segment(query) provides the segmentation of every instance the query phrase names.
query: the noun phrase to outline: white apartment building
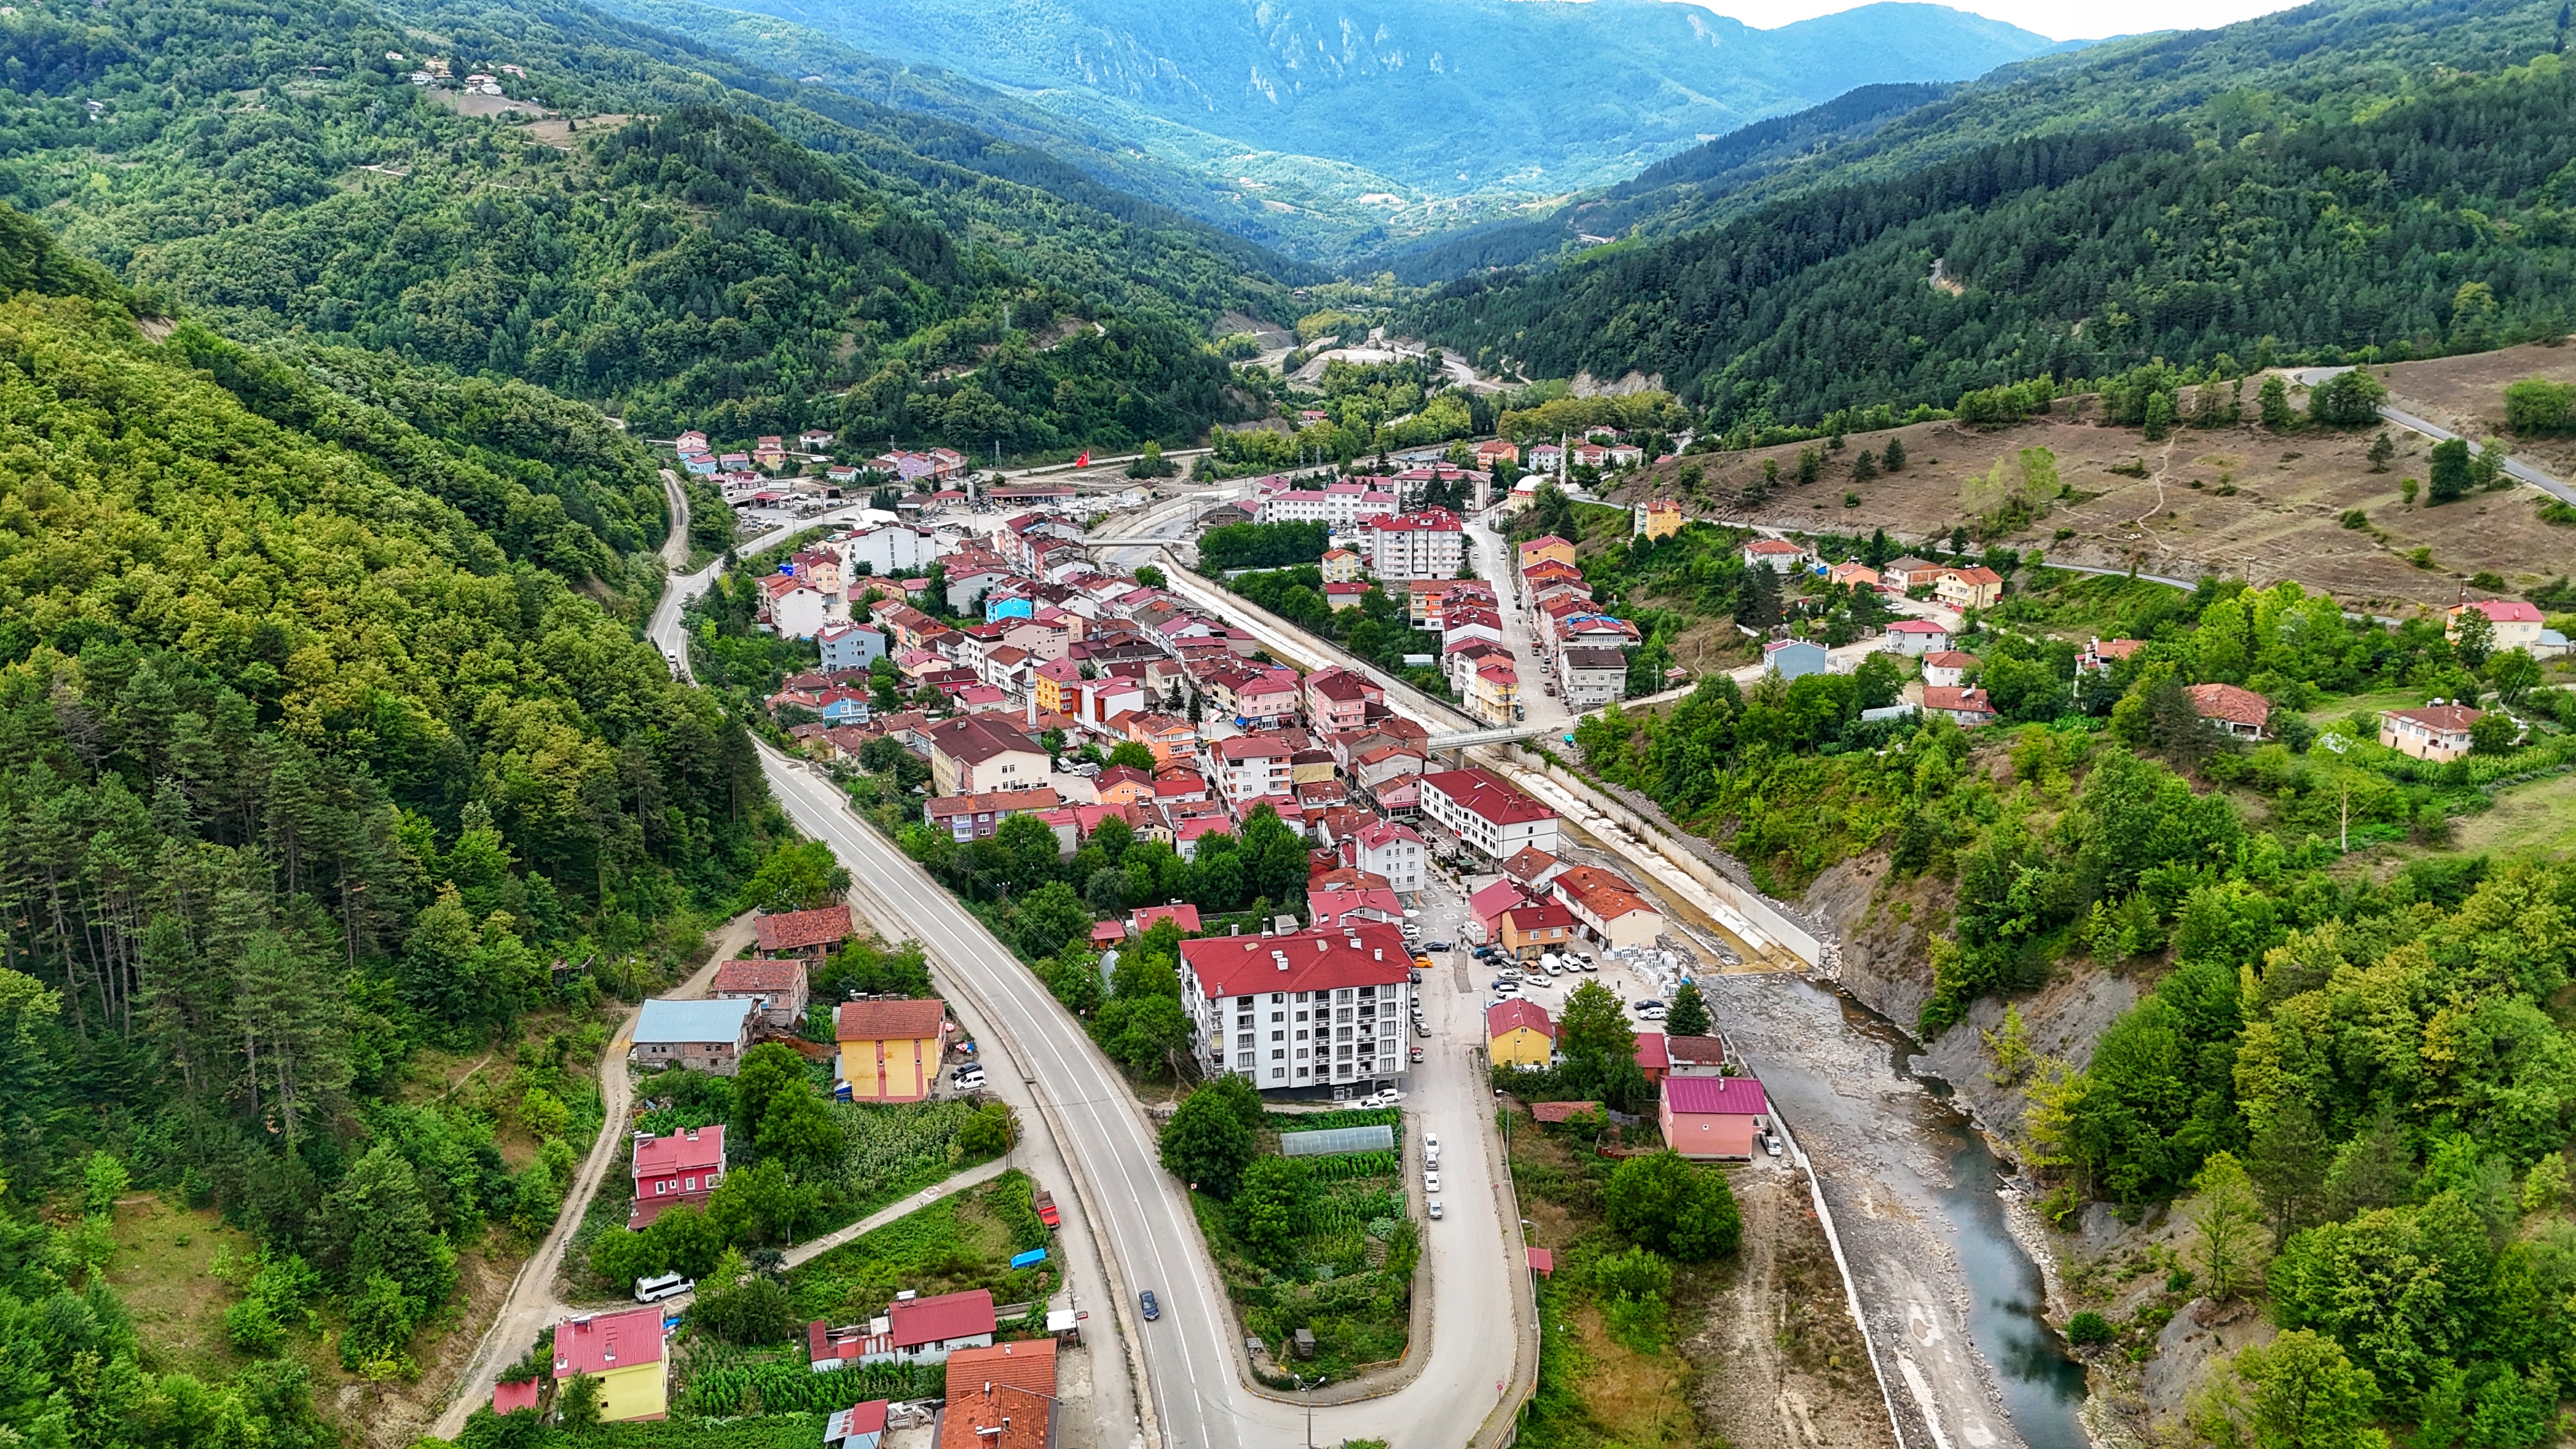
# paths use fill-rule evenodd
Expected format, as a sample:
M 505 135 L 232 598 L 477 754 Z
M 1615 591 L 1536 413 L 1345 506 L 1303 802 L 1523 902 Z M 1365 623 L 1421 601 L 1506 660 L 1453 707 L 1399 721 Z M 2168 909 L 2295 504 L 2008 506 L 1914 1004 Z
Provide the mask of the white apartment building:
M 1412 960 L 1399 929 L 1390 924 L 1356 919 L 1341 927 L 1279 935 L 1210 937 L 1182 942 L 1184 1002 L 1194 1024 L 1194 1048 L 1204 1072 L 1244 1076 L 1265 1093 L 1348 1096 L 1404 1082 Z
M 1426 815 L 1475 850 L 1496 860 L 1508 859 L 1527 847 L 1553 854 L 1558 850 L 1558 817 L 1554 811 L 1480 767 L 1425 774 L 1420 779 L 1421 807 Z
M 1462 521 L 1447 509 L 1431 508 L 1412 513 L 1381 516 L 1361 524 L 1357 531 L 1358 547 L 1373 573 L 1382 580 L 1439 579 L 1455 578 L 1466 556 Z

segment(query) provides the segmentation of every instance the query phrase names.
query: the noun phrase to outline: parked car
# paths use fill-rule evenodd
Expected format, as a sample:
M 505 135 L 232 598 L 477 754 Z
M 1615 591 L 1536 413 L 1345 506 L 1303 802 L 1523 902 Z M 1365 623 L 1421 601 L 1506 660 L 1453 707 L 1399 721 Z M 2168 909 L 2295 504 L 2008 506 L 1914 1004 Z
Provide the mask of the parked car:
M 1598 968 L 1597 962 L 1587 958 L 1580 963 L 1582 972 L 1597 972 Z
M 1665 1006 L 1665 1002 L 1658 998 L 1640 998 L 1630 1004 L 1639 1008 L 1659 1008 Z
M 695 1283 L 675 1272 L 654 1277 L 636 1279 L 634 1296 L 636 1302 L 649 1304 L 684 1294 L 694 1290 Z
M 1437 1170 L 1426 1170 L 1425 1177 L 1425 1191 L 1435 1193 L 1440 1190 L 1440 1179 Z
M 972 1091 L 981 1089 L 986 1085 L 987 1077 L 981 1065 L 970 1064 L 955 1071 L 951 1078 L 953 1088 L 960 1091 Z
M 1426 1152 L 1436 1155 L 1440 1149 L 1440 1141 L 1436 1132 L 1424 1132 L 1423 1141 Z
M 1398 1089 L 1388 1088 L 1362 1098 L 1354 1105 L 1363 1109 L 1372 1109 L 1392 1107 L 1399 1105 L 1402 1099 L 1402 1094 Z
M 1763 1137 L 1764 1148 L 1767 1155 L 1776 1158 L 1781 1156 L 1783 1151 L 1782 1145 L 1776 1134 L 1765 1133 Z
M 1517 995 L 1522 991 L 1519 983 L 1512 981 L 1497 980 L 1492 985 L 1492 990 L 1499 996 L 1510 996 Z
M 1668 1013 L 1665 1008 L 1659 1006 L 1640 1009 L 1637 1013 L 1639 1019 L 1645 1021 L 1662 1021 L 1667 1019 Z
M 1140 1292 L 1140 1311 L 1143 1318 L 1148 1322 L 1159 1319 L 1159 1304 L 1153 1291 L 1149 1289 Z
M 1453 949 L 1453 943 L 1446 940 L 1426 942 L 1424 949 L 1431 951 L 1448 951 Z
M 1417 986 L 1421 984 L 1423 979 L 1421 969 L 1409 970 L 1409 983 Z
M 1428 1216 L 1433 1220 L 1440 1220 L 1443 1216 L 1443 1205 L 1439 1199 L 1431 1199 L 1428 1203 Z
M 1418 1037 L 1427 1038 L 1431 1035 L 1426 1023 L 1417 1019 L 1415 1029 Z M 1417 1053 L 1421 1049 L 1415 1048 Z
M 1418 1045 L 1410 1049 L 1409 1060 L 1413 1063 L 1421 1063 L 1425 1058 L 1425 1053 L 1423 1048 Z M 1427 1031 L 1423 1034 L 1427 1035 Z
M 1432 968 L 1433 963 L 1428 956 L 1418 956 L 1414 958 L 1415 969 L 1410 974 L 1418 980 L 1420 970 Z

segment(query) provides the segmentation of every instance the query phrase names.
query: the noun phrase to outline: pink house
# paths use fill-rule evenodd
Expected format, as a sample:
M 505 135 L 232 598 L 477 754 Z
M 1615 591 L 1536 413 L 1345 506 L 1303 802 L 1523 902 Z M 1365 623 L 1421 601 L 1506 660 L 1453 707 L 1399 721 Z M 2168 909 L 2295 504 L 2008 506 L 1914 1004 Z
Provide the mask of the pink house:
M 1684 1157 L 1703 1159 L 1748 1159 L 1755 1153 L 1755 1135 L 1767 1126 L 1767 1098 L 1761 1083 L 1753 1077 L 1668 1076 L 1662 1081 L 1658 1117 L 1666 1145 Z
M 1502 916 L 1508 911 L 1526 903 L 1531 897 L 1511 880 L 1497 881 L 1474 893 L 1469 899 L 1465 933 L 1476 941 L 1489 943 L 1499 941 Z
M 726 1172 L 725 1128 L 719 1124 L 659 1135 L 639 1135 L 633 1140 L 632 1173 L 635 1192 L 630 1211 L 629 1230 L 640 1230 L 651 1225 L 668 1207 L 683 1204 L 702 1207 Z

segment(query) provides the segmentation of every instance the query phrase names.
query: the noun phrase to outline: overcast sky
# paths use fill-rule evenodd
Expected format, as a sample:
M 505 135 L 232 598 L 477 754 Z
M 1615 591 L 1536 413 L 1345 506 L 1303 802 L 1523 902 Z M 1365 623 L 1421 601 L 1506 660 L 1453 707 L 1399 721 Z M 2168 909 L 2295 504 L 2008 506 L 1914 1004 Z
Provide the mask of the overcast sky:
M 2287 8 L 2301 0 L 1951 0 L 1954 6 L 2061 40 L 2141 33 L 2150 31 L 2212 27 Z M 1707 8 L 1764 29 L 1852 8 L 1861 0 L 1695 0 Z

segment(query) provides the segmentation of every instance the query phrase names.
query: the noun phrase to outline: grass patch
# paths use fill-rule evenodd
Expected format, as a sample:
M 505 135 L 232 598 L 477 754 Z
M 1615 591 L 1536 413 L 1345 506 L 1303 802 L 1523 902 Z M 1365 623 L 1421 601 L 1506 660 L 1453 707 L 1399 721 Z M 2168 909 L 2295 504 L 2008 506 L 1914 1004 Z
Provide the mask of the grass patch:
M 2501 790 L 2495 797 L 2492 808 L 2464 821 L 2454 828 L 2454 843 L 2461 852 L 2474 853 L 2491 852 L 2501 856 L 2562 858 L 2576 851 L 2576 774 L 2567 774 Z
M 258 1246 L 246 1235 L 222 1225 L 216 1213 L 178 1208 L 157 1197 L 117 1209 L 109 1236 L 117 1249 L 105 1273 L 137 1326 L 148 1366 L 159 1372 L 185 1372 L 211 1382 L 226 1379 L 241 1360 L 231 1351 L 223 1314 L 241 1295 L 214 1272 L 219 1252 L 235 1264 L 254 1256 Z
M 944 1198 L 791 1270 L 786 1281 L 797 1318 L 847 1324 L 882 1314 L 898 1290 L 911 1289 L 925 1296 L 981 1288 L 992 1291 L 997 1304 L 1028 1302 L 1042 1306 L 1060 1282 L 1060 1265 L 1054 1257 L 1031 1268 L 1011 1270 L 1008 1260 L 1017 1252 L 1050 1245 L 1050 1235 L 1030 1206 L 1031 1178 L 1013 1169 L 974 1191 Z

